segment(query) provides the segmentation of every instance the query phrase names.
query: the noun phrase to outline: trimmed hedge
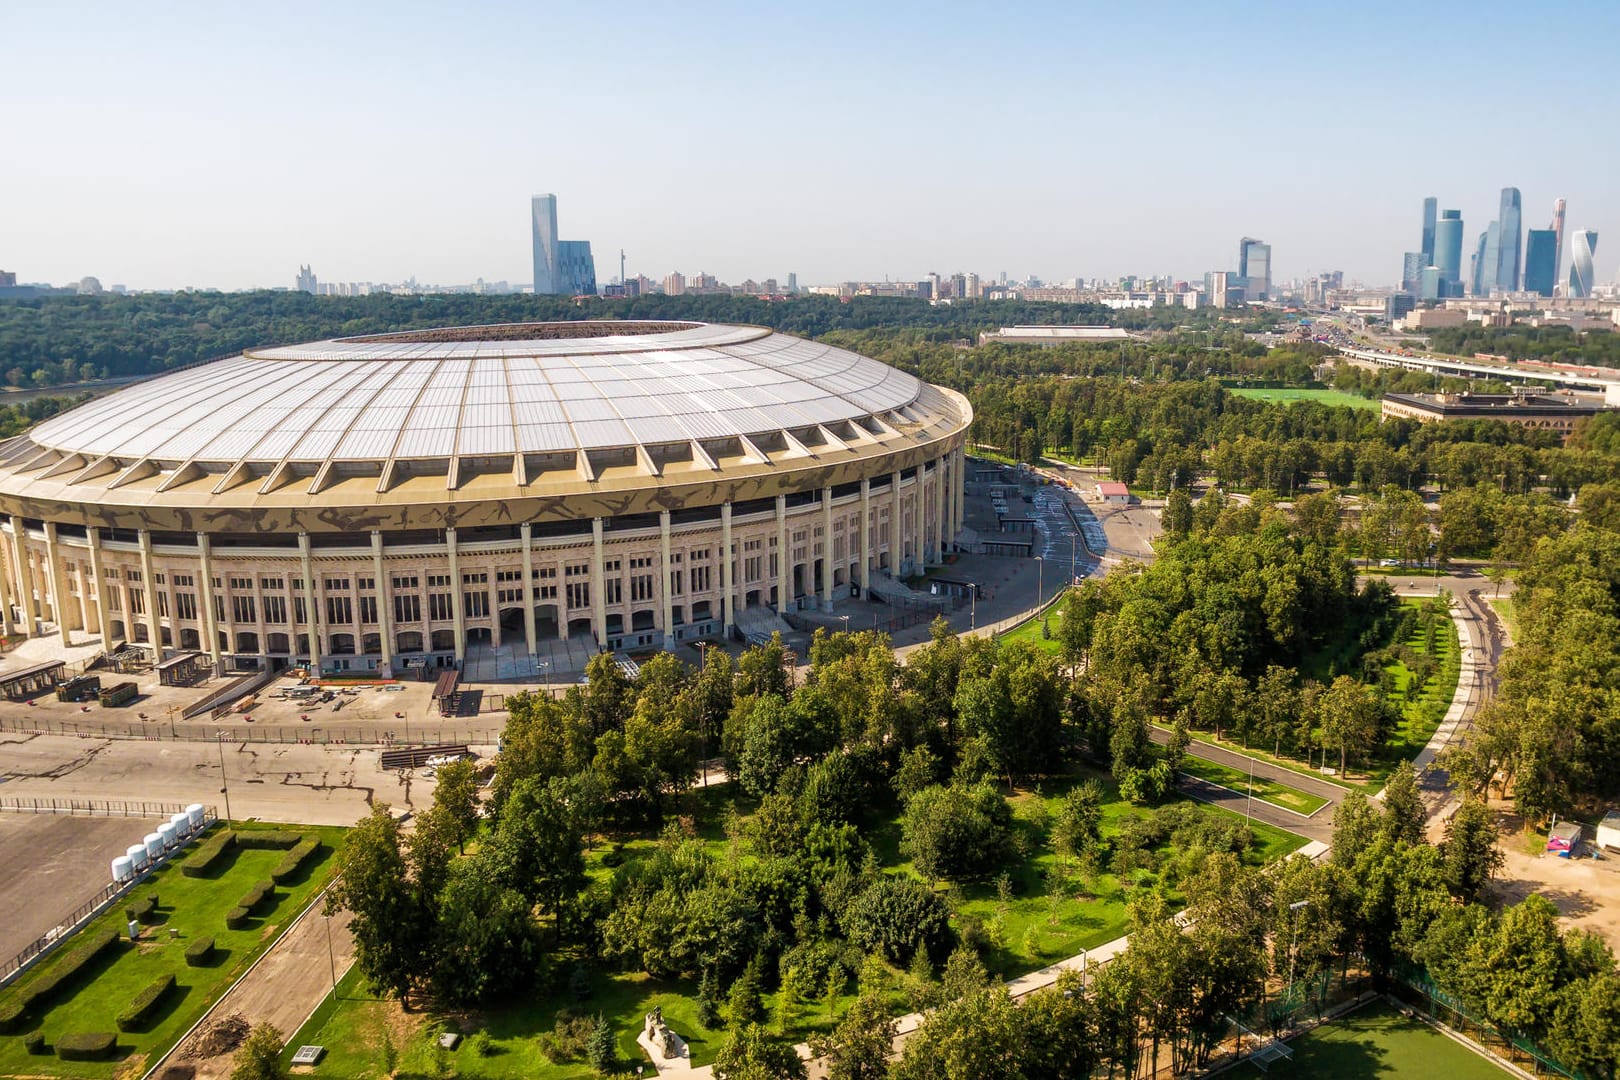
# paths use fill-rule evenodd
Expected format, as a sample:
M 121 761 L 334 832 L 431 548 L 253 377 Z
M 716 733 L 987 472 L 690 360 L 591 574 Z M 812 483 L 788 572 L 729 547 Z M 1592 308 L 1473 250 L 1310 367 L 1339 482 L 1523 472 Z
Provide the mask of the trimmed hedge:
M 148 923 L 154 921 L 153 916 L 159 904 L 159 897 L 157 893 L 152 893 L 132 903 L 125 911 L 130 921 L 138 921 Z
M 226 914 L 224 922 L 227 929 L 236 930 L 245 928 L 251 914 L 246 908 L 236 907 Z
M 55 1051 L 60 1060 L 82 1061 L 104 1060 L 111 1057 L 116 1047 L 116 1033 L 69 1033 L 61 1036 L 56 1040 Z
M 0 1031 L 9 1032 L 19 1029 L 25 1013 L 33 1006 L 48 1001 L 62 984 L 69 981 L 82 969 L 108 948 L 117 945 L 121 940 L 118 931 L 109 929 L 88 936 L 83 943 L 69 953 L 46 974 L 31 983 L 8 1003 L 0 1006 Z
M 141 991 L 115 1019 L 115 1024 L 120 1031 L 127 1032 L 144 1028 L 148 1020 L 155 1011 L 165 996 L 174 988 L 176 981 L 173 974 L 165 974 Z
M 212 959 L 214 952 L 214 937 L 208 936 L 193 940 L 188 944 L 184 954 L 186 965 L 191 966 L 202 966 Z
M 322 848 L 322 841 L 317 837 L 309 837 L 302 840 L 292 849 L 287 854 L 271 873 L 271 880 L 275 883 L 280 884 L 294 876 L 308 859 Z
M 224 830 L 200 845 L 197 850 L 181 864 L 181 873 L 189 877 L 202 877 L 210 873 L 224 856 L 237 845 L 237 834 L 231 830 Z
M 32 1055 L 40 1055 L 46 1053 L 44 1034 L 38 1029 L 24 1036 L 23 1042 L 26 1052 Z
M 248 912 L 252 913 L 262 905 L 267 897 L 272 897 L 274 892 L 274 882 L 267 880 L 260 880 L 239 900 L 238 907 Z
M 292 848 L 305 838 L 299 832 L 272 830 L 244 830 L 236 834 L 236 845 L 244 849 L 267 849 L 284 850 Z

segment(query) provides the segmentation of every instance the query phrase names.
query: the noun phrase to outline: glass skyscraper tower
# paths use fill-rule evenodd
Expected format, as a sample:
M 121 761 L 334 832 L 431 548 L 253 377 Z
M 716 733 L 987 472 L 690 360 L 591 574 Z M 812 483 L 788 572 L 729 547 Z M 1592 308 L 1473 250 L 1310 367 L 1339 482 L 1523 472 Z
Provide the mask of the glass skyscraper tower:
M 556 195 L 552 194 L 533 196 L 531 203 L 533 254 L 533 292 L 538 295 L 556 294 L 559 290 Z
M 1432 264 L 1439 269 L 1441 282 L 1447 296 L 1460 296 L 1462 292 L 1461 285 L 1461 256 L 1464 225 L 1458 210 L 1444 210 L 1436 224 L 1434 241 L 1435 247 Z
M 1575 230 L 1570 239 L 1571 261 L 1567 293 L 1570 298 L 1590 298 L 1594 283 L 1594 255 L 1598 240 L 1598 234 L 1594 229 Z
M 1435 257 L 1436 253 L 1436 229 L 1437 197 L 1426 197 L 1423 203 L 1423 224 L 1421 238 L 1421 251 L 1424 258 L 1423 266 L 1437 265 Z
M 1546 297 L 1553 295 L 1557 274 L 1557 233 L 1551 229 L 1532 229 L 1527 231 L 1523 283 L 1524 291 Z
M 1518 291 L 1520 283 L 1522 223 L 1521 195 L 1517 188 L 1509 187 L 1502 189 L 1498 220 L 1498 253 L 1494 283 L 1498 289 L 1510 293 Z
M 1270 263 L 1271 253 L 1270 245 L 1252 238 L 1245 237 L 1240 240 L 1240 251 L 1238 275 L 1245 290 L 1246 300 L 1259 300 L 1268 298 L 1271 281 Z

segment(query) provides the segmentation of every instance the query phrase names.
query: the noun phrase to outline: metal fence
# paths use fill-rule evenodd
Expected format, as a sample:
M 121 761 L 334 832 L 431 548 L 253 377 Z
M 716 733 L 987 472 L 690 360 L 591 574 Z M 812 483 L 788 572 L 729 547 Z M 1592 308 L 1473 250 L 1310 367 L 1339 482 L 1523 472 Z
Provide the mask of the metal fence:
M 157 802 L 135 802 L 95 799 L 10 796 L 0 798 L 0 812 L 116 817 L 167 817 L 187 811 L 184 804 Z
M 235 744 L 263 744 L 349 745 L 363 747 L 408 745 L 426 742 L 461 742 L 495 744 L 505 724 L 492 724 L 490 716 L 457 724 L 453 721 L 408 724 L 397 720 L 398 728 L 383 728 L 384 721 L 369 722 L 364 726 L 234 724 L 224 727 L 209 723 L 198 726 L 177 725 L 162 721 L 138 722 L 59 721 L 0 718 L 0 732 L 119 740 L 197 742 L 212 743 L 220 739 Z
M 1492 1055 L 1533 1074 L 1567 1078 L 1571 1080 L 1590 1080 L 1581 1071 L 1565 1066 L 1527 1038 L 1502 1031 L 1469 1010 L 1465 1004 L 1438 987 L 1423 969 L 1401 966 L 1390 973 L 1391 995 L 1423 1012 L 1429 1020 L 1442 1024 Z
M 127 882 L 110 882 L 93 897 L 80 904 L 55 927 L 26 946 L 12 958 L 0 963 L 0 988 L 8 985 L 35 962 L 69 939 L 91 921 L 139 886 L 157 870 L 188 847 L 190 842 L 177 846 L 151 862 L 147 868 Z M 214 808 L 207 807 L 203 827 L 192 835 L 201 836 L 218 820 Z M 6 803 L 47 803 L 52 800 L 23 800 L 7 799 Z M 114 805 L 162 807 L 170 804 L 106 804 Z M 86 812 L 90 811 L 42 810 L 37 812 Z M 0 806 L 0 809 L 15 809 L 10 806 Z M 185 808 L 181 807 L 169 812 L 178 812 Z

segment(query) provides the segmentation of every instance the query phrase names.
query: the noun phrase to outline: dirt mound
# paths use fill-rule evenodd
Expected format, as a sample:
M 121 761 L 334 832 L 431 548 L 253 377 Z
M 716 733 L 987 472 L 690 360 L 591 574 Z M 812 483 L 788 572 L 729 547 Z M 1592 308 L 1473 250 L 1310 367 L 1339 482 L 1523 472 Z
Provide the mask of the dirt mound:
M 214 1057 L 234 1051 L 248 1036 L 251 1026 L 247 1019 L 237 1012 L 206 1023 L 191 1039 L 179 1056 L 183 1059 L 198 1059 Z

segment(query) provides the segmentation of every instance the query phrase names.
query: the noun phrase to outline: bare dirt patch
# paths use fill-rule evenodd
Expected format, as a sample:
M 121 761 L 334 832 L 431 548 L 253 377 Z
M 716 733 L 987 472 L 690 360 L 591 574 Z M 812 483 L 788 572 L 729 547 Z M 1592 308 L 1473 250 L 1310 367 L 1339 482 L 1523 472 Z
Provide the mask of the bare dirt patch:
M 1515 903 L 1532 894 L 1541 895 L 1556 905 L 1565 928 L 1578 928 L 1601 935 L 1616 951 L 1620 951 L 1620 858 L 1610 852 L 1598 858 L 1563 859 L 1552 855 L 1531 855 L 1528 849 L 1545 841 L 1545 833 L 1527 833 L 1519 816 L 1503 811 L 1497 815 L 1501 831 L 1498 846 L 1506 860 L 1489 892 L 1504 903 Z

